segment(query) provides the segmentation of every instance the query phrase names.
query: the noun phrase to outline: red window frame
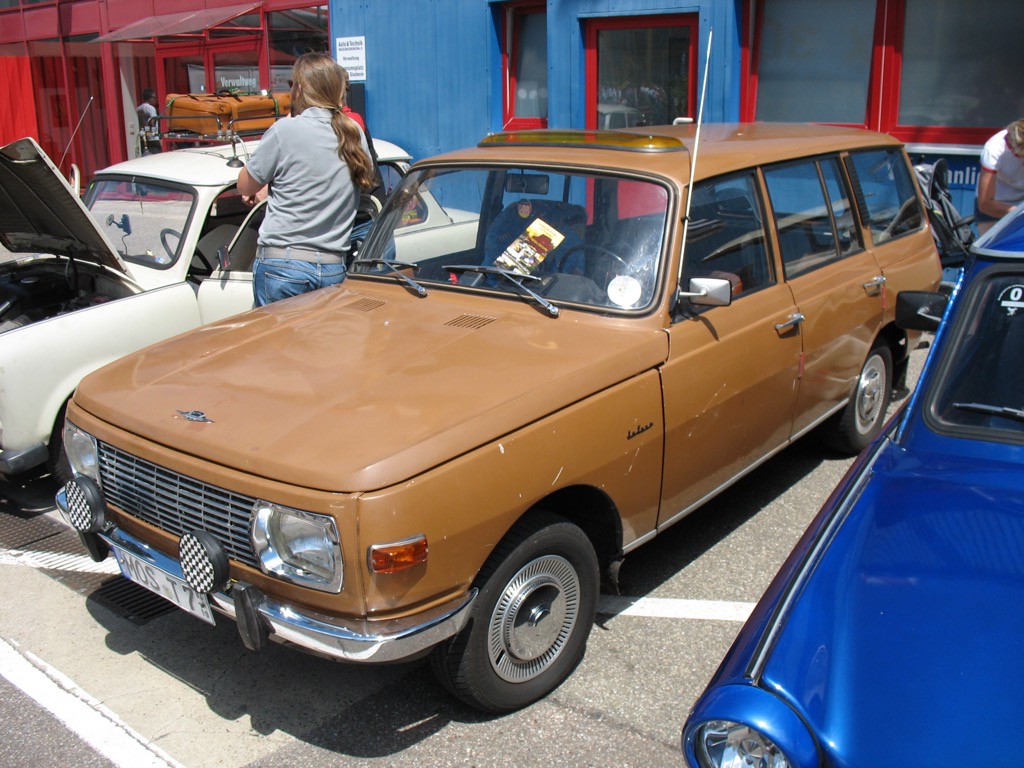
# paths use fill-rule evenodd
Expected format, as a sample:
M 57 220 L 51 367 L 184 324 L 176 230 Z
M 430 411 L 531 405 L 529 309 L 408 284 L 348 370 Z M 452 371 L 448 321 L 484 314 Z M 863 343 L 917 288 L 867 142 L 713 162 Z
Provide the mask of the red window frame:
M 502 57 L 503 78 L 505 85 L 503 112 L 503 128 L 509 130 L 548 128 L 548 119 L 539 117 L 518 117 L 515 112 L 517 84 L 516 75 L 518 68 L 517 56 L 520 51 L 521 30 L 524 17 L 539 14 L 546 15 L 546 4 L 535 0 L 507 3 L 503 8 L 502 38 L 503 42 Z
M 903 141 L 910 142 L 953 144 L 983 144 L 999 126 L 959 127 L 902 125 L 898 124 L 902 77 L 902 55 L 906 0 L 877 0 L 875 14 L 870 76 L 864 122 L 858 125 L 887 133 Z M 742 120 L 751 121 L 755 119 L 758 84 L 758 70 L 765 3 L 745 0 L 742 11 L 742 28 L 751 32 L 741 44 L 741 71 L 747 74 L 741 82 L 740 115 Z M 755 8 L 752 19 L 751 9 L 752 3 Z
M 168 62 L 185 56 L 203 59 L 206 90 L 210 93 L 214 93 L 214 73 L 216 55 L 234 52 L 253 52 L 259 71 L 261 87 L 265 87 L 269 80 L 269 66 L 267 61 L 265 35 L 219 40 L 203 40 L 186 43 L 158 43 L 155 47 L 157 89 L 159 94 L 166 94 L 170 87 L 167 82 L 166 67 Z
M 700 40 L 699 33 L 699 15 L 695 13 L 680 13 L 682 14 L 619 17 L 591 19 L 586 21 L 584 38 L 585 86 L 585 126 L 588 130 L 597 128 L 598 82 L 598 36 L 601 31 L 621 29 L 634 29 L 660 27 L 689 27 L 691 44 L 689 65 L 687 102 L 690 108 L 687 115 L 679 115 L 675 117 L 696 117 L 697 85 L 698 74 L 697 65 Z

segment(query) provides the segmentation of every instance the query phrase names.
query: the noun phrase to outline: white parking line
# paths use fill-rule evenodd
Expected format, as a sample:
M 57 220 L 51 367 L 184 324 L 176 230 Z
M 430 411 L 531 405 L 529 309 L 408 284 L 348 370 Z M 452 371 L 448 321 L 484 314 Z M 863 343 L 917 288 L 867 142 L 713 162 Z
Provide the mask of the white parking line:
M 754 603 L 687 599 L 635 597 L 602 595 L 598 605 L 598 612 L 602 614 L 640 616 L 649 617 L 744 622 L 754 607 Z
M 61 570 L 77 573 L 116 574 L 120 572 L 115 560 L 110 558 L 98 563 L 86 556 L 80 555 L 27 550 L 5 549 L 0 549 L 0 565 L 18 565 L 51 570 Z
M 30 654 L 23 655 L 8 641 L 0 639 L 0 674 L 34 700 L 87 743 L 117 766 L 125 768 L 180 768 L 180 764 L 153 744 L 129 728 L 111 711 L 89 695 L 56 669 Z

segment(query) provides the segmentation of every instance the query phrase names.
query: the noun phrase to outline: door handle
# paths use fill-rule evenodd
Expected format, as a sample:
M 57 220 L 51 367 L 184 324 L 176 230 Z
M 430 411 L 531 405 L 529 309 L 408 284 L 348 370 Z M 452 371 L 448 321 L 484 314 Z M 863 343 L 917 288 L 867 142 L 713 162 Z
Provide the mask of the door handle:
M 806 319 L 804 314 L 798 312 L 791 314 L 788 320 L 782 323 L 777 323 L 773 326 L 780 335 L 796 328 Z
M 863 287 L 868 296 L 878 295 L 884 287 L 886 283 L 886 279 L 885 276 L 877 276 L 872 280 L 863 284 Z

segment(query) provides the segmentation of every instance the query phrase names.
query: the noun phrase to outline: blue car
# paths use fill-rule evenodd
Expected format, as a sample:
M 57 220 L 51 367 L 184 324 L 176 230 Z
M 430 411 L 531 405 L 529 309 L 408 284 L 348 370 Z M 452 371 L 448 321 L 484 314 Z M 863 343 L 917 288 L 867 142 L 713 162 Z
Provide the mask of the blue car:
M 682 746 L 687 764 L 704 768 L 767 768 L 1024 765 L 1019 736 L 1024 725 L 1024 211 L 1018 208 L 978 241 L 951 296 L 906 291 L 897 297 L 897 322 L 908 328 L 938 331 L 913 397 L 859 458 L 811 524 L 755 609 L 683 727 Z

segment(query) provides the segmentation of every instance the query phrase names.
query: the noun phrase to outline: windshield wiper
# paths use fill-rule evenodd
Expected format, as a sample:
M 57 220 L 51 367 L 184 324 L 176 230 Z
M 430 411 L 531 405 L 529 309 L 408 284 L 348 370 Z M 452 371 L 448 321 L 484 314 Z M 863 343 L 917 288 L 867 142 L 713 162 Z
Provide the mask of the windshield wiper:
M 523 284 L 523 280 L 540 281 L 540 277 L 534 275 L 517 273 L 513 271 L 490 266 L 470 265 L 444 265 L 441 269 L 453 271 L 474 272 L 482 274 L 499 276 L 507 280 L 533 299 L 539 304 L 553 317 L 559 317 L 559 308 Z
M 391 260 L 380 258 L 358 258 L 353 262 L 353 266 L 361 264 L 374 265 L 383 265 L 389 268 L 392 273 L 401 279 L 414 289 L 420 297 L 424 297 L 428 294 L 426 288 L 416 282 L 400 271 L 400 268 L 413 269 L 417 268 L 416 264 L 401 261 Z
M 1024 409 L 1013 408 L 1004 406 L 999 406 L 981 403 L 953 403 L 953 408 L 990 415 L 999 416 L 1018 421 L 1024 422 Z

